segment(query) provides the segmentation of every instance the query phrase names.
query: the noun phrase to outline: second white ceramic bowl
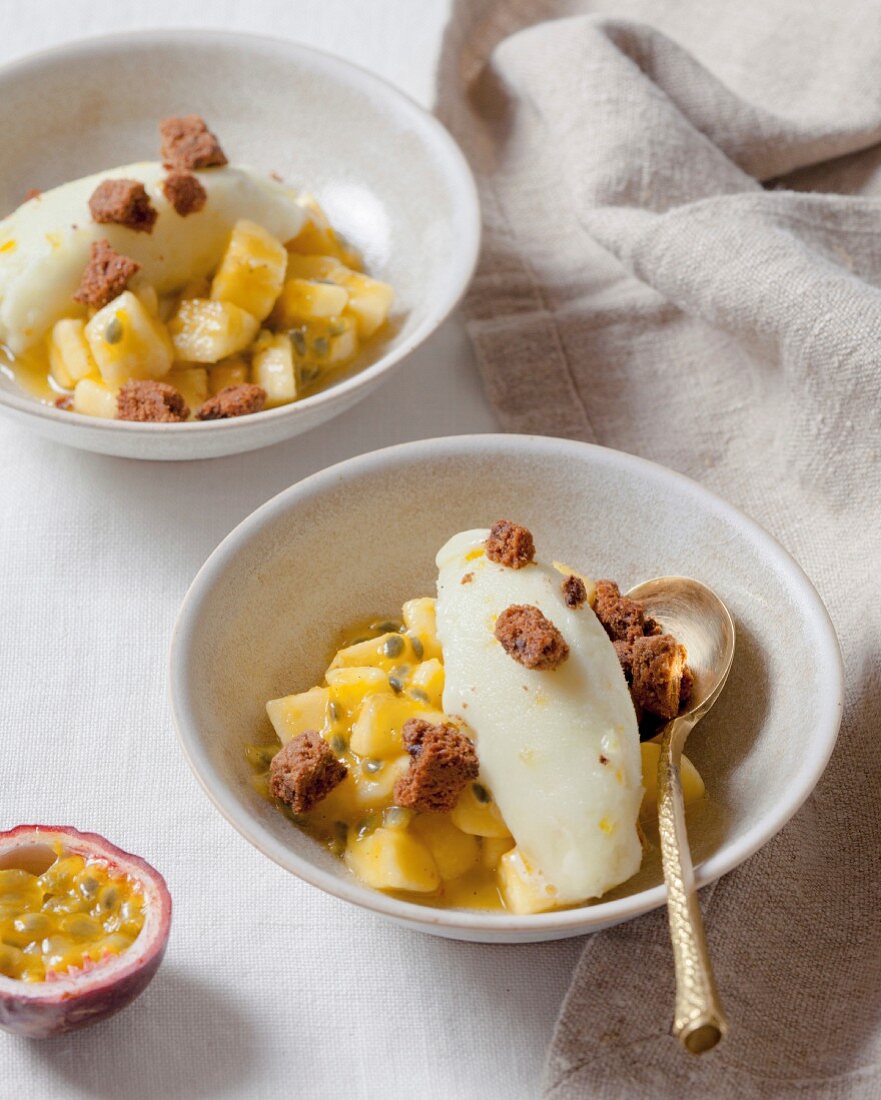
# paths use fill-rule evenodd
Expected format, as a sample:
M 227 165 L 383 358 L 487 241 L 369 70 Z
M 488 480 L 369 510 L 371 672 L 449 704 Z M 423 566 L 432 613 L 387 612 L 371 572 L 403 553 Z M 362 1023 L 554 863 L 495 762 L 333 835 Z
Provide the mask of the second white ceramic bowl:
M 158 157 L 158 120 L 173 114 L 198 113 L 207 117 L 232 162 L 280 173 L 286 181 L 317 196 L 335 225 L 363 252 L 369 272 L 391 283 L 397 292 L 394 333 L 377 351 L 377 358 L 366 368 L 337 377 L 319 394 L 252 417 L 181 425 L 141 424 L 91 418 L 41 405 L 0 374 L 0 410 L 49 438 L 85 449 L 140 459 L 208 458 L 256 449 L 303 432 L 346 410 L 366 395 L 430 335 L 455 307 L 473 272 L 479 245 L 479 209 L 472 176 L 457 145 L 439 122 L 390 85 L 344 61 L 287 41 L 202 30 L 143 32 L 72 43 L 0 68 L 0 116 L 4 125 L 0 153 L 0 218 L 15 209 L 30 188 L 43 190 L 105 168 Z
M 435 592 L 435 553 L 452 533 L 507 517 L 531 528 L 540 554 L 566 561 L 590 574 L 615 578 L 625 587 L 658 574 L 689 574 L 711 585 L 727 603 L 736 621 L 738 641 L 732 673 L 720 702 L 689 739 L 688 752 L 706 779 L 709 797 L 689 811 L 689 831 L 700 886 L 740 864 L 783 826 L 815 786 L 835 743 L 841 714 L 842 674 L 838 642 L 820 598 L 792 558 L 756 524 L 696 484 L 659 466 L 622 453 L 563 440 L 512 436 L 468 436 L 403 445 L 347 461 L 289 488 L 249 517 L 214 552 L 195 580 L 180 612 L 171 649 L 171 694 L 176 725 L 185 754 L 206 791 L 224 816 L 266 856 L 327 892 L 422 931 L 476 941 L 523 942 L 575 936 L 627 920 L 663 904 L 665 896 L 657 849 L 648 852 L 638 875 L 593 905 L 531 916 L 431 908 L 372 891 L 355 880 L 344 866 L 253 791 L 244 746 L 270 736 L 264 701 L 319 683 L 340 628 L 371 616 L 395 615 L 406 598 Z

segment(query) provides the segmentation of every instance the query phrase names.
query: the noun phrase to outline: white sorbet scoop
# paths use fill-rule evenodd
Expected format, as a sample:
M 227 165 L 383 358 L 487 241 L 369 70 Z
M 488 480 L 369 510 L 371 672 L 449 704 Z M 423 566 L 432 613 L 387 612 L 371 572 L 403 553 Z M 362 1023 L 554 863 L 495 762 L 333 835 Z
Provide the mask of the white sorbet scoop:
M 490 560 L 483 550 L 489 531 L 473 530 L 454 535 L 438 553 L 437 627 L 445 664 L 444 711 L 466 723 L 473 732 L 483 775 L 517 844 L 517 851 L 540 876 L 549 898 L 545 909 L 597 897 L 635 874 L 642 860 L 636 824 L 642 796 L 639 738 L 635 711 L 614 647 L 588 604 L 570 610 L 563 598 L 560 572 L 537 561 L 516 570 Z M 568 658 L 554 670 L 528 669 L 508 654 L 493 634 L 498 616 L 512 604 L 534 605 L 559 629 L 570 649 Z

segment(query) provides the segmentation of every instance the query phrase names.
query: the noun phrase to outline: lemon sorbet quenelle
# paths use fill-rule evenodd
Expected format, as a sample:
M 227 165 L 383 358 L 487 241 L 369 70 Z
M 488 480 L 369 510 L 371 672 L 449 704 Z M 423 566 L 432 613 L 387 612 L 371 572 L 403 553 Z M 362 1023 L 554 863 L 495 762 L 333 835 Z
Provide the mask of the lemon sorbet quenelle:
M 161 161 L 136 163 L 98 173 L 32 196 L 0 223 L 0 368 L 39 400 L 89 416 L 161 423 L 224 419 L 291 403 L 319 387 L 336 370 L 360 362 L 381 339 L 394 298 L 392 287 L 364 274 L 359 256 L 338 236 L 313 198 L 249 168 L 230 164 L 214 135 L 198 115 L 163 120 L 161 127 Z
M 404 605 L 401 620 L 377 621 L 352 633 L 332 659 L 320 686 L 266 703 L 278 743 L 247 747 L 258 788 L 303 828 L 343 858 L 350 871 L 369 886 L 436 906 L 501 909 L 524 915 L 575 905 L 603 895 L 639 870 L 645 842 L 640 823 L 656 814 L 655 779 L 660 747 L 650 739 L 687 701 L 692 682 L 685 649 L 610 581 L 595 581 L 567 566 L 538 558 L 530 531 L 503 519 L 490 528 L 457 533 L 437 553 L 437 597 L 415 598 Z M 704 796 L 703 782 L 692 764 L 683 759 L 682 778 L 687 803 Z

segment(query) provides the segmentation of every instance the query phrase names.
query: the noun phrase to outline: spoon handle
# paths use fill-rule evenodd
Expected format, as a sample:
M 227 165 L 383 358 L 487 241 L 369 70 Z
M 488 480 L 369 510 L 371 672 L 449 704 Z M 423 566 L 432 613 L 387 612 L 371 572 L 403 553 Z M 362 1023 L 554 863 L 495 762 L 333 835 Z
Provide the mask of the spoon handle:
M 715 1046 L 727 1030 L 727 1022 L 721 1006 L 709 956 L 696 888 L 686 829 L 680 773 L 681 751 L 688 729 L 684 723 L 673 720 L 664 730 L 658 767 L 658 812 L 663 870 L 668 893 L 668 912 L 676 979 L 676 997 L 673 1033 L 690 1053 L 700 1054 Z

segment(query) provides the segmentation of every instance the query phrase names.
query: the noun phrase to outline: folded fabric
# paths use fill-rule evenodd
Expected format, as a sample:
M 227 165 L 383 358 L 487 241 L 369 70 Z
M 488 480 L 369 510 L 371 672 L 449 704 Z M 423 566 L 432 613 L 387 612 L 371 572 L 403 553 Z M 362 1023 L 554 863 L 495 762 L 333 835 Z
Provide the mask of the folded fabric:
M 615 2 L 459 0 L 447 33 L 440 77 L 439 113 L 465 148 L 479 179 L 485 222 L 485 249 L 465 311 L 488 392 L 506 429 L 581 438 L 641 454 L 697 478 L 758 519 L 799 559 L 827 603 L 842 642 L 847 672 L 846 713 L 839 746 L 814 796 L 781 835 L 743 866 L 701 894 L 710 944 L 733 1031 L 723 1045 L 703 1059 L 688 1058 L 669 1035 L 673 982 L 665 915 L 660 912 L 590 938 L 554 1035 L 547 1068 L 546 1094 L 555 1098 L 878 1097 L 881 1093 L 881 748 L 879 562 L 881 552 L 881 111 L 881 16 L 859 0 L 817 6 L 809 0 L 744 0 L 738 5 L 708 5 L 689 0 L 621 0 Z

